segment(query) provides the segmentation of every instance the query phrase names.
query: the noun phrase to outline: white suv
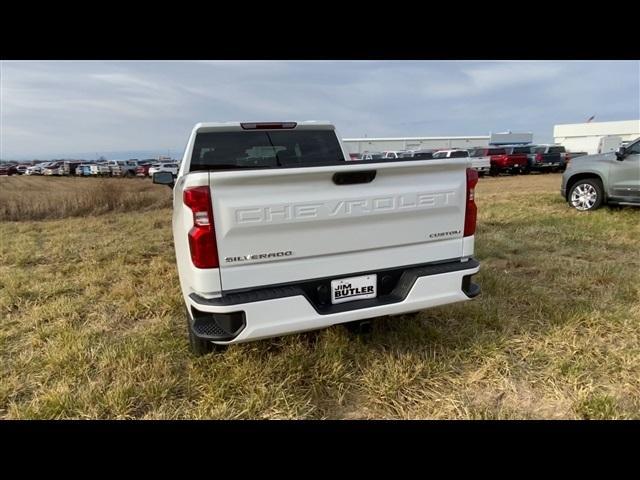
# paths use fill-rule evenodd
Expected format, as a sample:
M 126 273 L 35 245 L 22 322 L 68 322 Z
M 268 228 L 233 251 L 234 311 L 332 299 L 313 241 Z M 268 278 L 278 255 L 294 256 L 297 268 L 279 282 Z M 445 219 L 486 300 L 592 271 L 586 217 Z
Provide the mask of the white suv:
M 171 172 L 175 176 L 178 174 L 179 166 L 177 163 L 158 163 L 152 165 L 149 169 L 148 173 L 151 178 L 154 173 L 163 172 Z
M 451 149 L 447 150 L 441 150 L 434 153 L 433 156 L 434 159 L 447 158 L 467 158 L 470 156 L 468 150 L 456 149 Z

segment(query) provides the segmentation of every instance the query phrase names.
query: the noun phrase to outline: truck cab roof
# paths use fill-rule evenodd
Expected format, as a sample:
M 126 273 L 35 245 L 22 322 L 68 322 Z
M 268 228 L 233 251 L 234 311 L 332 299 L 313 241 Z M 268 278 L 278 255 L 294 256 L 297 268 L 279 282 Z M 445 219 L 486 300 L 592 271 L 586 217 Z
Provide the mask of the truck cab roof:
M 322 121 L 309 120 L 305 121 L 245 121 L 241 122 L 237 121 L 229 122 L 201 122 L 196 124 L 192 130 L 200 132 L 217 131 L 240 131 L 251 130 L 274 129 L 328 129 L 332 130 L 336 128 L 330 121 Z
M 435 151 L 435 153 L 450 153 L 458 151 L 462 151 L 464 149 L 453 148 L 451 149 L 440 149 Z

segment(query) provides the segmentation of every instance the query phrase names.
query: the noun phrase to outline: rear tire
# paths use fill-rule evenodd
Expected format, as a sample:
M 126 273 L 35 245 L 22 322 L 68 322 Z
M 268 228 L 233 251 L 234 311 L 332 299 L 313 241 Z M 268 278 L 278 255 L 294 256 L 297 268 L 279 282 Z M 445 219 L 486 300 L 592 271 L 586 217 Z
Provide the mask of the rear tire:
M 568 204 L 579 211 L 590 211 L 595 210 L 603 204 L 604 196 L 604 190 L 601 182 L 599 179 L 591 178 L 578 180 L 571 188 L 568 195 Z
M 355 321 L 349 322 L 342 324 L 351 334 L 358 335 L 370 334 L 373 329 L 373 325 L 371 320 L 359 320 Z
M 213 344 L 204 340 L 197 338 L 193 333 L 191 327 L 188 328 L 189 334 L 189 341 L 190 349 L 193 354 L 197 356 L 203 356 L 208 354 L 213 351 Z
M 193 354 L 197 356 L 203 356 L 209 354 L 213 352 L 226 350 L 226 345 L 218 345 L 206 340 L 201 339 L 197 337 L 194 333 L 192 329 L 190 317 L 187 311 L 185 314 L 186 318 L 190 349 Z

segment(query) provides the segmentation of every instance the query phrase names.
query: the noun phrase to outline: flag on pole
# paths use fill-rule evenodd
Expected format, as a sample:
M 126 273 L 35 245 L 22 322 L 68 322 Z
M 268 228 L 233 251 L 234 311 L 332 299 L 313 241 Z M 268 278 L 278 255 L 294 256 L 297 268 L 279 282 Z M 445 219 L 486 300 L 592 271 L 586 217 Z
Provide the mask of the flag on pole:
M 595 115 L 591 116 L 587 121 L 587 123 L 590 123 L 595 117 Z

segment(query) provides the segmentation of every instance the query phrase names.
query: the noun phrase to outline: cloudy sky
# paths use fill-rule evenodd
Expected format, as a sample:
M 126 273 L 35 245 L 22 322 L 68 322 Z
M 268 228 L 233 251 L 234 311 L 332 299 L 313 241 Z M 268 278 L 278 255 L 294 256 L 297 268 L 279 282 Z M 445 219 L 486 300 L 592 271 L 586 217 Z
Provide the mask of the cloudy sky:
M 459 61 L 316 61 L 264 62 L 260 61 L 144 62 L 67 61 L 63 62 L 0 62 L 0 159 L 49 158 L 81 154 L 87 158 L 145 151 L 180 156 L 192 126 L 199 121 L 265 120 L 331 120 L 343 137 L 477 135 L 506 130 L 533 132 L 535 142 L 552 142 L 553 124 L 582 122 L 594 114 L 596 121 L 640 119 L 640 61 L 511 62 Z

